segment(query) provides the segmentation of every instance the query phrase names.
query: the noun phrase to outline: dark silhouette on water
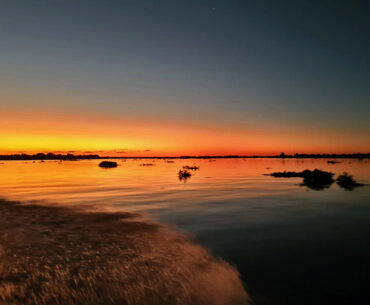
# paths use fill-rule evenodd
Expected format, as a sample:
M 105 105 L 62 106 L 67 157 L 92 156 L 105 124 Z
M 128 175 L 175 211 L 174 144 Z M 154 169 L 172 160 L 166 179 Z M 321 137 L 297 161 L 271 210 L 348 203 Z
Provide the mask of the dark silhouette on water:
M 144 163 L 140 164 L 140 166 L 155 166 L 155 164 L 153 163 Z
M 330 160 L 326 162 L 329 164 L 336 164 L 341 162 L 338 161 Z
M 306 186 L 311 189 L 316 190 L 323 190 L 330 187 L 334 181 L 333 176 L 334 174 L 329 172 L 321 171 L 316 169 L 313 171 L 302 171 L 305 172 L 303 179 L 302 186 Z
M 322 190 L 331 186 L 334 181 L 333 177 L 334 175 L 333 173 L 320 170 L 316 169 L 312 171 L 307 169 L 301 172 L 276 172 L 266 175 L 272 176 L 278 178 L 286 178 L 299 177 L 303 178 L 302 186 L 306 186 L 314 190 Z
M 366 185 L 355 181 L 352 176 L 345 172 L 341 175 L 338 176 L 335 180 L 333 179 L 334 173 L 324 171 L 316 169 L 312 171 L 307 169 L 301 172 L 276 172 L 264 175 L 280 178 L 286 178 L 299 177 L 303 178 L 302 186 L 306 186 L 314 190 L 323 190 L 330 187 L 336 180 L 338 186 L 346 190 L 352 191 L 356 188 Z
M 183 166 L 183 169 L 190 170 L 199 170 L 199 166 L 195 166 L 194 164 L 194 166 L 190 166 L 186 165 L 187 166 Z
M 99 166 L 103 168 L 113 168 L 118 166 L 117 162 L 111 161 L 103 161 L 99 163 Z
M 354 180 L 352 176 L 345 172 L 341 175 L 337 177 L 339 178 L 336 179 L 338 186 L 346 190 L 352 191 L 357 187 L 365 186 L 363 185 L 365 184 L 358 183 Z
M 186 182 L 186 180 L 190 178 L 192 175 L 193 174 L 189 171 L 185 169 L 181 170 L 179 170 L 178 175 L 179 180 L 182 181 Z

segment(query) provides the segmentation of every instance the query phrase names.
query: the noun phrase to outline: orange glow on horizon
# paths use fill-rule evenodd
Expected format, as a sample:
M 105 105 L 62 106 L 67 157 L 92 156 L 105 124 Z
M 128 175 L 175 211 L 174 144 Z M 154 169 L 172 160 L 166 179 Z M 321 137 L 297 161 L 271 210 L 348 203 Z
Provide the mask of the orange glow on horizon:
M 341 153 L 368 152 L 365 147 L 361 146 L 358 138 L 351 136 L 341 135 L 341 140 L 337 142 L 335 134 L 324 134 L 319 130 L 310 130 L 305 133 L 297 127 L 294 131 L 282 128 L 278 130 L 267 127 L 250 129 L 239 126 L 231 126 L 224 124 L 220 126 L 206 122 L 201 126 L 190 121 L 185 124 L 162 120 L 110 117 L 106 117 L 88 114 L 84 115 L 75 115 L 59 113 L 42 113 L 36 111 L 31 113 L 3 113 L 0 125 L 0 153 L 4 154 L 19 153 L 56 152 L 89 153 L 114 156 L 170 156 L 193 155 L 275 155 L 283 151 L 287 153 Z

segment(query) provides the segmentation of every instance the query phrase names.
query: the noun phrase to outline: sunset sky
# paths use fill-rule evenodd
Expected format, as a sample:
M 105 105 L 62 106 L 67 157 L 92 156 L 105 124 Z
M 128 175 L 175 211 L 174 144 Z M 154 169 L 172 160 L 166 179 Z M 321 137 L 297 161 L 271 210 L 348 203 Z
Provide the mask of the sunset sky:
M 31 152 L 92 152 L 107 155 L 138 156 L 184 155 L 259 154 L 293 153 L 370 152 L 370 9 L 366 1 L 251 1 L 245 0 L 213 1 L 191 0 L 183 1 L 103 0 L 2 0 L 0 7 L 0 153 Z

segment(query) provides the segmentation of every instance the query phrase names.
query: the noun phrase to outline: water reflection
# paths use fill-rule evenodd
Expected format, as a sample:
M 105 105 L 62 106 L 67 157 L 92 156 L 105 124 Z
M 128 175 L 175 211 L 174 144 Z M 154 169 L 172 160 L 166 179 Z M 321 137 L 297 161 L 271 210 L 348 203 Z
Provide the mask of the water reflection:
M 287 159 L 283 162 L 279 159 L 263 159 L 229 160 L 218 159 L 215 163 L 208 160 L 173 160 L 169 163 L 164 160 L 156 160 L 156 166 L 139 166 L 144 160 L 128 160 L 112 170 L 102 170 L 95 161 L 27 163 L 9 162 L 0 165 L 0 195 L 9 198 L 28 200 L 44 200 L 48 203 L 57 202 L 67 206 L 95 205 L 100 208 L 123 212 L 136 212 L 145 213 L 159 221 L 170 224 L 194 237 L 197 241 L 237 267 L 255 304 L 272 305 L 298 304 L 302 305 L 353 304 L 367 304 L 370 297 L 368 275 L 370 271 L 369 257 L 370 253 L 370 187 L 356 187 L 354 192 L 348 192 L 336 181 L 319 193 L 308 187 L 297 187 L 304 178 L 279 179 L 262 175 L 271 171 L 301 172 L 307 169 L 316 169 L 334 173 L 336 179 L 344 172 L 349 172 L 359 184 L 369 185 L 370 181 L 370 162 L 366 159 L 361 161 L 341 159 L 339 164 L 329 164 L 326 159 Z M 178 170 L 195 162 L 200 168 L 185 184 L 177 178 Z M 162 251 L 166 252 L 166 244 L 162 244 Z M 219 286 L 226 285 L 224 281 Z
M 354 189 L 358 187 L 365 186 L 365 184 L 358 183 L 358 182 L 354 180 L 352 176 L 345 172 L 337 178 L 337 184 L 342 188 L 349 191 L 353 191 Z

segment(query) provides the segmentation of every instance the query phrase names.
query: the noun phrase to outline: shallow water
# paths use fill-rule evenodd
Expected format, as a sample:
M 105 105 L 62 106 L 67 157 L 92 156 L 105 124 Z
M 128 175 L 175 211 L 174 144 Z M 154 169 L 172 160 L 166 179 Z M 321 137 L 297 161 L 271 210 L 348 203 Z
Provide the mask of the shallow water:
M 105 209 L 121 211 L 137 211 L 174 227 L 193 236 L 199 243 L 208 247 L 216 254 L 235 265 L 241 273 L 248 291 L 258 304 L 346 304 L 363 303 L 370 300 L 368 289 L 370 282 L 370 191 L 370 186 L 357 187 L 354 191 L 344 190 L 335 183 L 321 192 L 301 186 L 302 178 L 275 178 L 264 174 L 276 171 L 297 171 L 316 168 L 333 172 L 337 175 L 346 171 L 361 183 L 370 184 L 370 160 L 342 160 L 337 164 L 329 164 L 323 159 L 219 159 L 213 162 L 209 160 L 174 160 L 173 164 L 162 160 L 118 160 L 119 168 L 103 169 L 98 167 L 99 160 L 54 162 L 10 161 L 0 163 L 0 196 L 9 199 L 32 200 L 69 205 L 95 205 Z M 179 180 L 176 173 L 185 165 L 197 165 L 201 167 L 185 182 Z M 143 163 L 153 163 L 153 166 L 139 166 Z

